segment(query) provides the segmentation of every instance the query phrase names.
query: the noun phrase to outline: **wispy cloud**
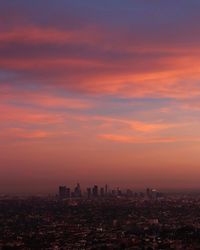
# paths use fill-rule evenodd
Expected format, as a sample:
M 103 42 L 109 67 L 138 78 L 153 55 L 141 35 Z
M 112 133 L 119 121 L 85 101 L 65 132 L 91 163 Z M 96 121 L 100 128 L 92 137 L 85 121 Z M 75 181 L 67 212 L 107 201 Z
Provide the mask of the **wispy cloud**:
M 137 137 L 124 135 L 112 134 L 101 134 L 103 135 L 99 135 L 99 138 L 109 141 L 111 141 L 121 143 L 134 143 L 138 144 L 143 143 L 141 144 L 158 143 L 171 143 L 179 141 L 177 138 L 173 137 L 150 137 L 135 136 Z

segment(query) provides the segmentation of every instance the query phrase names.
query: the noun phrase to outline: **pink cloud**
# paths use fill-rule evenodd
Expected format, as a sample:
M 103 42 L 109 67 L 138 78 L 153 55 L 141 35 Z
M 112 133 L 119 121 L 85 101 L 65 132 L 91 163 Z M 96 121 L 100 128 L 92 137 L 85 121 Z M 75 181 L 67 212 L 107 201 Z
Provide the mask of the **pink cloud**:
M 64 97 L 51 93 L 51 91 L 47 92 L 47 91 L 42 90 L 38 92 L 23 91 L 12 88 L 3 86 L 0 92 L 0 96 L 1 100 L 5 103 L 9 103 L 13 101 L 17 102 L 31 105 L 35 105 L 48 108 L 61 108 L 78 109 L 83 110 L 81 109 L 86 109 L 91 108 L 94 104 L 87 100 L 82 100 L 77 98 L 69 97 Z
M 37 110 L 31 109 L 16 108 L 16 107 L 9 105 L 0 105 L 0 118 L 2 123 L 4 122 L 8 123 L 9 122 L 15 121 L 16 122 L 33 124 L 52 124 L 61 123 L 63 122 L 63 118 L 62 115 L 58 114 L 45 113 Z
M 92 26 L 84 28 L 80 30 L 61 30 L 51 27 L 47 28 L 43 28 L 38 26 L 29 25 L 27 26 L 20 26 L 12 27 L 11 29 L 7 30 L 1 31 L 0 38 L 0 42 L 6 43 L 13 42 L 29 43 L 33 44 L 37 43 L 42 44 L 40 43 L 49 44 L 62 44 L 71 42 L 75 43 L 79 43 L 80 41 L 84 43 L 95 44 L 97 40 L 101 39 L 101 34 L 102 33 L 98 32 L 97 27 L 92 27 Z
M 141 143 L 145 144 L 154 143 L 170 143 L 177 142 L 178 140 L 177 138 L 173 137 L 156 137 L 148 138 L 150 137 L 132 136 L 123 135 L 111 134 L 102 134 L 98 137 L 101 138 L 105 140 L 122 143 Z
M 40 139 L 49 137 L 50 134 L 48 132 L 40 130 L 31 130 L 31 131 L 19 128 L 12 128 L 11 130 L 10 128 L 10 132 L 13 136 L 14 134 L 14 137 L 26 139 Z
M 9 70 L 15 72 L 20 72 L 20 82 L 34 81 L 44 86 L 59 86 L 71 91 L 81 91 L 89 93 L 98 94 L 114 95 L 126 97 L 161 97 L 182 99 L 190 96 L 194 97 L 200 95 L 200 88 L 198 83 L 200 76 L 199 64 L 200 66 L 199 56 L 200 50 L 197 42 L 191 49 L 187 44 L 179 46 L 177 43 L 170 45 L 163 43 L 150 43 L 143 39 L 141 45 L 133 43 L 134 39 L 122 31 L 123 36 L 120 37 L 116 31 L 109 32 L 105 27 L 103 29 L 96 26 L 88 26 L 81 29 L 62 30 L 51 27 L 27 26 L 12 27 L 12 29 L 1 31 L 0 40 L 3 45 L 2 49 L 7 46 L 17 52 L 17 47 L 15 48 L 13 44 L 25 44 L 31 48 L 22 55 L 15 53 L 0 59 L 0 67 L 5 70 Z M 52 53 L 52 49 L 47 49 L 46 55 L 39 47 L 44 44 L 63 45 L 70 45 L 76 52 L 76 45 L 81 46 L 81 50 L 79 54 L 71 52 L 69 48 L 62 48 L 63 53 Z M 35 55 L 30 54 L 32 46 L 38 46 Z M 107 56 L 110 54 L 114 56 Z
M 151 122 L 144 122 L 137 120 L 126 119 L 109 117 L 97 116 L 92 117 L 93 120 L 98 120 L 103 122 L 103 126 L 106 127 L 112 127 L 112 129 L 114 125 L 121 125 L 130 129 L 130 130 L 134 130 L 134 131 L 147 133 L 152 132 L 157 132 L 161 130 L 164 130 L 181 126 L 181 124 L 170 123 L 162 122 L 164 123 L 158 122 L 153 123 Z M 183 123 L 182 126 L 184 125 Z

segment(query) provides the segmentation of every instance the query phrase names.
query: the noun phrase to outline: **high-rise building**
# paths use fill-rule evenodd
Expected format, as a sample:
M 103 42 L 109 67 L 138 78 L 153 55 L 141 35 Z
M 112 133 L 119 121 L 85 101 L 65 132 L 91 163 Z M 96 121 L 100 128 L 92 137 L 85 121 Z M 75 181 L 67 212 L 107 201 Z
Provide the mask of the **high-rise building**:
M 87 190 L 87 198 L 91 198 L 91 188 L 88 187 Z
M 100 196 L 103 197 L 105 196 L 104 188 L 102 186 L 100 189 Z
M 114 198 L 115 197 L 117 193 L 116 190 L 112 189 L 114 190 L 111 190 L 111 194 Z
M 67 191 L 66 186 L 59 186 L 59 198 L 62 199 L 66 198 L 67 196 Z
M 71 192 L 70 188 L 66 188 L 66 197 L 69 198 L 71 197 Z
M 92 190 L 92 193 L 93 197 L 98 197 L 98 186 L 96 185 L 95 184 Z
M 151 192 L 151 198 L 153 199 L 157 199 L 158 197 L 158 193 L 156 189 L 152 189 Z
M 80 189 L 80 185 L 78 182 L 77 185 L 74 190 L 74 196 L 77 197 L 81 197 L 82 196 L 81 187 Z
M 117 189 L 117 196 L 121 196 L 122 195 L 122 191 L 118 188 Z
M 105 188 L 105 196 L 109 195 L 108 194 L 108 185 L 106 183 Z
M 150 200 L 151 196 L 151 189 L 149 188 L 146 189 L 146 194 L 147 198 L 149 198 Z

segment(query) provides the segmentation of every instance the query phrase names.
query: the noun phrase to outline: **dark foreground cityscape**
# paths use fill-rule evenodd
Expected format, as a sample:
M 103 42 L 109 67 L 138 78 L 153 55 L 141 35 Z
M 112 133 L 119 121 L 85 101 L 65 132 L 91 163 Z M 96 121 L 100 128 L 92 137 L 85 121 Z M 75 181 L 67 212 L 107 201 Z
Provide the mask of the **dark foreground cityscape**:
M 137 250 L 142 249 L 146 250 L 157 249 L 187 249 L 189 250 L 200 249 L 200 195 L 197 193 L 190 193 L 186 194 L 180 193 L 160 193 L 153 189 L 146 189 L 146 191 L 137 193 L 130 190 L 110 190 L 107 185 L 100 188 L 96 185 L 83 191 L 79 184 L 72 190 L 64 186 L 60 186 L 57 196 L 14 197 L 2 195 L 0 201 L 0 250 L 15 249 L 72 249 L 76 250 L 93 249 L 132 249 Z

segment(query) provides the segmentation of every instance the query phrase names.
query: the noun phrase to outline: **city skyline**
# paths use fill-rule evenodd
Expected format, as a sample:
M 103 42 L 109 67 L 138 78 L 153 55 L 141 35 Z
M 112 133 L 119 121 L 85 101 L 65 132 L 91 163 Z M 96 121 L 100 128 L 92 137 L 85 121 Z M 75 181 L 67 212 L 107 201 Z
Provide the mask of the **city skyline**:
M 86 198 L 90 199 L 93 198 L 118 198 L 122 197 L 131 198 L 145 198 L 155 200 L 159 197 L 163 197 L 163 194 L 162 194 L 157 190 L 153 188 L 146 188 L 145 192 L 137 192 L 131 189 L 122 189 L 119 187 L 116 188 L 110 187 L 106 184 L 103 186 L 99 186 L 96 184 L 93 185 L 82 189 L 80 183 L 77 183 L 76 186 L 72 187 L 64 185 L 63 186 L 59 186 L 57 195 L 56 196 L 62 200 L 68 199 L 70 198 L 74 199 L 78 198 L 79 199 Z
M 86 187 L 94 183 L 100 186 L 105 182 L 114 187 L 141 189 L 153 186 L 159 190 L 170 189 L 178 190 L 183 189 L 200 189 L 200 115 L 200 44 L 200 2 L 196 0 L 169 1 L 123 0 L 98 1 L 86 0 L 49 1 L 30 0 L 8 1 L 2 0 L 0 11 L 0 193 L 38 193 L 51 192 L 64 182 L 72 185 L 78 181 Z

